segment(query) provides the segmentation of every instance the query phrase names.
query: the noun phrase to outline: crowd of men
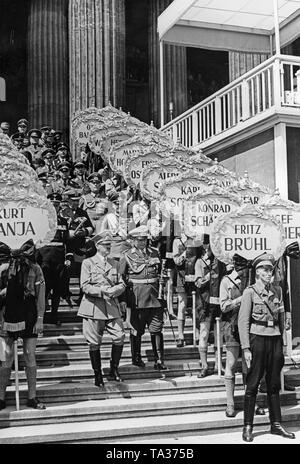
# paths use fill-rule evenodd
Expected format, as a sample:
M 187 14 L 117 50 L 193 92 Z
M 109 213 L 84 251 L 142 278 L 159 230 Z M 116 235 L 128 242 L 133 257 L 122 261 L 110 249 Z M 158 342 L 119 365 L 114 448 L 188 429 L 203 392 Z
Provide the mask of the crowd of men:
M 226 266 L 214 256 L 210 247 L 208 235 L 204 235 L 199 242 L 183 233 L 163 233 L 165 221 L 160 212 L 137 189 L 133 189 L 99 157 L 98 169 L 94 170 L 96 162 L 88 163 L 93 155 L 86 150 L 79 161 L 74 162 L 68 146 L 62 139 L 62 133 L 47 126 L 37 129 L 30 129 L 27 119 L 20 119 L 17 124 L 18 131 L 10 136 L 16 148 L 26 157 L 35 171 L 57 213 L 57 228 L 54 238 L 36 250 L 36 262 L 42 270 L 45 281 L 45 301 L 51 312 L 51 323 L 60 324 L 58 308 L 62 297 L 71 307 L 75 303 L 69 284 L 71 275 L 80 278 L 79 313 L 83 320 L 83 334 L 87 343 L 96 386 L 104 387 L 100 350 L 104 329 L 111 335 L 112 344 L 109 380 L 122 381 L 118 368 L 122 353 L 125 336 L 124 324 L 130 329 L 132 364 L 140 368 L 146 367 L 141 355 L 142 337 L 147 326 L 150 334 L 155 370 L 165 371 L 163 326 L 166 314 L 170 321 L 177 319 L 177 348 L 185 346 L 184 330 L 192 293 L 195 290 L 197 339 L 201 364 L 199 379 L 217 372 L 220 352 L 217 348 L 216 318 L 221 318 L 220 347 L 226 341 L 226 368 L 222 370 L 225 380 L 227 399 L 226 417 L 235 417 L 234 394 L 235 376 L 241 345 L 244 352 L 244 381 L 246 388 L 245 428 L 243 438 L 252 442 L 253 413 L 260 382 L 266 371 L 266 388 L 270 404 L 272 432 L 293 439 L 281 426 L 280 408 L 278 396 L 283 355 L 280 339 L 284 331 L 290 324 L 290 314 L 287 293 L 286 273 L 282 272 L 288 252 L 275 264 L 273 257 L 260 257 L 251 265 L 240 256 L 236 256 L 231 266 Z M 215 359 L 214 368 L 210 369 L 207 358 L 209 338 L 214 331 Z M 5 407 L 4 397 L 7 377 L 10 373 L 8 365 L 0 381 L 0 410 Z M 44 405 L 31 393 L 31 407 L 43 409 Z M 0 129 L 9 136 L 9 123 L 1 122 Z M 173 289 L 177 296 L 177 315 L 173 309 Z M 296 251 L 290 250 L 290 257 L 299 257 L 299 246 Z M 252 354 L 255 358 L 254 367 L 250 369 Z M 279 286 L 270 288 L 271 275 L 274 283 Z M 264 345 L 257 344 L 260 338 L 265 340 Z M 39 318 L 43 318 L 43 310 L 39 309 Z M 166 285 L 167 275 L 171 285 Z M 287 315 L 282 320 L 280 314 Z M 257 408 L 258 413 L 265 413 Z

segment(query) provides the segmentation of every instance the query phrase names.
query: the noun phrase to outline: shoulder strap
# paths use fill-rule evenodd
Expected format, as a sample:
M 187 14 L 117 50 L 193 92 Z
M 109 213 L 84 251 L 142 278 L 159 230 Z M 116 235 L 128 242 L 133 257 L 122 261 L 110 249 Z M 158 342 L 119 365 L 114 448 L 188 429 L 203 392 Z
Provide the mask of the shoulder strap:
M 234 284 L 236 288 L 240 291 L 241 291 L 240 287 L 238 286 L 236 282 L 234 282 L 228 275 L 226 276 L 233 284 L 233 286 Z

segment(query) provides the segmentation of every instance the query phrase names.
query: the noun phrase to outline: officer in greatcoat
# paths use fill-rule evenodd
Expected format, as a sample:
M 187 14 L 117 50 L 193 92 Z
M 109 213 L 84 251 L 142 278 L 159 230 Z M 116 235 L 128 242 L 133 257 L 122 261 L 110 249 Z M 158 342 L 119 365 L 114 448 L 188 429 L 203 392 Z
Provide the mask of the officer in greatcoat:
M 112 346 L 110 366 L 109 380 L 122 381 L 118 369 L 119 364 L 122 353 L 125 336 L 122 319 L 121 308 L 118 298 L 125 290 L 125 284 L 117 270 L 116 263 L 108 259 L 112 237 L 108 232 L 103 232 L 93 237 L 97 252 L 95 255 L 83 261 L 82 266 L 80 280 L 80 285 L 83 292 L 83 297 L 77 314 L 83 318 L 83 334 L 89 346 L 89 352 L 91 363 L 95 376 L 95 386 L 103 386 L 103 378 L 101 368 L 101 361 L 100 348 L 102 341 L 103 335 L 105 328 L 112 339 Z
M 131 310 L 131 316 L 130 321 L 134 331 L 130 334 L 132 357 L 132 364 L 143 368 L 145 365 L 141 357 L 141 338 L 145 331 L 146 324 L 150 333 L 155 363 L 154 368 L 158 370 L 166 370 L 167 368 L 164 363 L 164 343 L 162 330 L 163 328 L 163 308 L 161 302 L 158 298 L 160 269 L 161 264 L 157 249 L 148 246 L 148 230 L 147 226 L 141 226 L 132 230 L 129 235 L 133 240 L 133 245 L 132 249 L 125 253 L 121 259 L 119 264 L 120 273 L 127 285 L 126 299 L 127 305 Z
M 253 422 L 255 403 L 258 387 L 264 373 L 266 372 L 267 395 L 271 428 L 271 433 L 292 439 L 296 437 L 294 433 L 288 432 L 281 424 L 281 412 L 279 392 L 280 388 L 280 373 L 284 364 L 283 345 L 283 339 L 285 322 L 282 289 L 278 286 L 271 284 L 272 275 L 274 270 L 275 258 L 270 254 L 264 254 L 253 260 L 253 266 L 255 270 L 255 284 L 246 289 L 243 294 L 238 319 L 238 328 L 243 354 L 248 370 L 246 380 L 246 388 L 244 406 L 244 417 L 243 440 L 247 442 L 253 441 Z
M 59 210 L 62 197 L 59 193 L 53 193 L 46 197 L 52 201 L 57 213 L 57 229 L 54 238 L 49 243 L 44 243 L 42 247 L 38 249 L 36 258 L 42 269 L 44 275 L 46 286 L 46 301 L 48 298 L 51 291 L 51 321 L 53 324 L 60 325 L 60 321 L 58 319 L 58 309 L 61 297 L 67 299 L 70 303 L 68 292 L 68 286 L 69 280 L 66 267 L 71 266 L 71 256 L 66 254 L 66 244 L 69 237 L 69 228 L 67 219 L 62 217 Z

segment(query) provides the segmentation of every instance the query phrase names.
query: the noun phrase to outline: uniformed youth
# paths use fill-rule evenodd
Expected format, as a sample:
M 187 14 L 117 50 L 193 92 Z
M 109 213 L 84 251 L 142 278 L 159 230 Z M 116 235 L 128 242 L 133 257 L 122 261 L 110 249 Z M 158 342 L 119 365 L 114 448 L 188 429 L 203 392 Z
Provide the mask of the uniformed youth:
M 133 239 L 133 245 L 132 249 L 125 253 L 120 262 L 120 273 L 123 277 L 127 285 L 126 294 L 127 305 L 131 310 L 131 316 L 130 321 L 133 328 L 136 332 L 130 334 L 132 357 L 132 364 L 141 367 L 145 365 L 141 357 L 141 338 L 145 331 L 147 325 L 150 333 L 154 357 L 154 368 L 158 370 L 166 370 L 167 368 L 164 363 L 164 343 L 162 330 L 163 328 L 163 308 L 158 298 L 160 267 L 161 265 L 157 250 L 147 246 L 148 236 L 148 230 L 146 226 L 141 226 L 129 232 L 129 236 Z
M 253 265 L 255 272 L 255 284 L 246 289 L 243 294 L 238 319 L 238 328 L 243 354 L 248 370 L 246 378 L 246 388 L 244 406 L 244 417 L 243 440 L 247 442 L 253 441 L 253 421 L 256 397 L 259 384 L 264 372 L 266 372 L 267 395 L 271 428 L 271 433 L 293 439 L 296 435 L 285 430 L 281 424 L 281 411 L 279 394 L 280 388 L 280 375 L 284 362 L 283 348 L 284 318 L 284 311 L 281 287 L 271 284 L 275 261 L 273 256 L 269 254 L 264 254 L 254 260 Z
M 83 292 L 83 297 L 77 314 L 83 318 L 83 334 L 88 344 L 91 363 L 95 377 L 95 386 L 104 386 L 101 365 L 101 361 L 100 348 L 102 341 L 104 330 L 106 330 L 112 339 L 112 345 L 110 367 L 109 380 L 122 381 L 118 369 L 119 364 L 122 353 L 125 336 L 122 319 L 121 308 L 118 298 L 125 290 L 125 284 L 117 270 L 116 263 L 108 259 L 111 244 L 112 236 L 106 232 L 97 235 L 93 238 L 97 251 L 95 255 L 83 261 L 82 266 L 80 280 L 80 285 Z

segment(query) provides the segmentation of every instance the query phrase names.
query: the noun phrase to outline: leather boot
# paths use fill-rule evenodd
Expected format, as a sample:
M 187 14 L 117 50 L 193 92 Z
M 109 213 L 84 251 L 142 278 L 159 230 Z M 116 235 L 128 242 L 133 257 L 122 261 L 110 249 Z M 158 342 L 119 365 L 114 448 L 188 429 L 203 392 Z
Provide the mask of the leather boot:
M 161 333 L 151 334 L 151 341 L 153 349 L 155 363 L 154 364 L 154 369 L 159 370 L 167 370 L 167 368 L 164 364 L 164 349 L 163 338 L 163 334 L 160 332 Z
M 252 442 L 253 440 L 253 433 L 252 435 L 253 427 L 253 422 L 255 406 L 256 399 L 256 395 L 254 396 L 246 395 L 245 393 L 244 404 L 244 424 L 242 437 L 244 441 L 248 442 Z
M 94 371 L 95 381 L 95 385 L 99 387 L 103 387 L 104 385 L 101 367 L 101 361 L 100 350 L 90 350 L 89 353 L 92 367 Z
M 138 367 L 145 367 L 145 363 L 142 361 L 141 354 L 141 335 L 133 336 L 131 333 L 130 338 L 131 345 L 132 359 L 132 364 Z
M 119 363 L 122 353 L 123 349 L 123 345 L 114 345 L 113 343 L 112 348 L 111 355 L 110 368 L 110 372 L 107 378 L 114 381 L 121 382 L 123 381 L 119 374 L 118 369 Z
M 269 408 L 269 413 L 271 426 L 270 433 L 284 437 L 284 438 L 295 439 L 295 434 L 284 429 L 284 428 L 281 424 L 281 413 L 279 393 L 275 393 L 267 396 Z

